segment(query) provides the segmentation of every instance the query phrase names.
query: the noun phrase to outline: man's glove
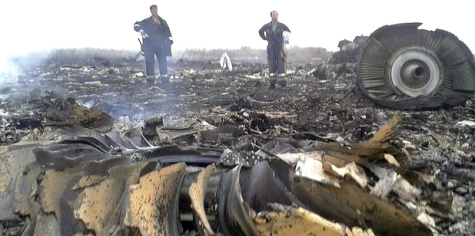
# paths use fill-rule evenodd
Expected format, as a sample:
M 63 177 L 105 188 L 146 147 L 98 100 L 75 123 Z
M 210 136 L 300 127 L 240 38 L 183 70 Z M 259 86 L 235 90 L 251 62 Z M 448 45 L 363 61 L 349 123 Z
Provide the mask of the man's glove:
M 139 32 L 141 34 L 142 38 L 147 38 L 148 36 L 142 28 Z

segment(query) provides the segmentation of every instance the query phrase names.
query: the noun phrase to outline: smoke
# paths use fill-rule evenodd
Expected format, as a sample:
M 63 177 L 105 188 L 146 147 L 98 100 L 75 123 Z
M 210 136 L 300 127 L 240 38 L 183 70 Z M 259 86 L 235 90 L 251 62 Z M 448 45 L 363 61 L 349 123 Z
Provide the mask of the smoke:
M 50 57 L 52 50 L 39 50 L 35 51 L 24 52 L 18 53 L 4 54 L 0 56 L 0 85 L 10 83 L 17 83 L 20 78 L 28 79 L 28 72 L 30 72 L 37 67 Z
M 12 62 L 9 58 L 0 58 L 0 85 L 5 84 L 3 83 L 13 82 L 15 77 L 16 79 L 18 76 L 19 71 L 17 66 L 14 64 Z

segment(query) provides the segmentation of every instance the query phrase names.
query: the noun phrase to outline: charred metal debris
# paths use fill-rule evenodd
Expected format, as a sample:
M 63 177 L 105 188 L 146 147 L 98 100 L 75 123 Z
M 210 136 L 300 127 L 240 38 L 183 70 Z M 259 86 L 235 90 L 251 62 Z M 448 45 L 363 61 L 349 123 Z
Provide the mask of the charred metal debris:
M 35 159 L 9 183 L 10 201 L 3 201 L 1 219 L 4 227 L 17 226 L 21 234 L 60 234 L 165 235 L 278 235 L 306 233 L 336 235 L 430 235 L 437 229 L 431 213 L 443 214 L 439 205 L 422 191 L 436 182 L 431 175 L 404 167 L 411 157 L 411 144 L 393 138 L 402 116 L 395 116 L 368 140 L 357 144 L 340 142 L 307 135 L 301 138 L 276 137 L 267 142 L 248 135 L 239 135 L 235 128 L 223 126 L 219 128 L 199 131 L 197 135 L 186 129 L 175 130 L 172 136 L 157 117 L 140 125 L 123 130 L 124 120 L 110 132 L 78 137 L 30 147 Z M 229 149 L 222 145 L 204 148 L 203 142 L 217 144 L 230 144 Z M 18 148 L 11 146 L 8 154 L 16 157 Z M 175 145 L 190 141 L 187 146 Z
M 409 97 L 385 100 L 375 106 L 359 96 L 363 70 L 381 73 L 384 68 L 362 59 L 359 66 L 355 59 L 364 52 L 367 59 L 374 50 L 369 47 L 397 29 L 412 36 L 421 34 L 414 23 L 381 29 L 383 33 L 341 42 L 341 52 L 336 54 L 328 64 L 291 65 L 286 88 L 268 89 L 265 66 L 233 62 L 233 71 L 223 71 L 218 62 L 194 62 L 183 60 L 171 63 L 171 84 L 148 87 L 140 64 L 94 58 L 92 62 L 80 63 L 51 62 L 19 75 L 15 83 L 7 84 L 0 90 L 0 136 L 0 232 L 5 235 L 312 235 L 473 235 L 475 204 L 473 193 L 475 149 L 471 144 L 475 130 L 473 100 L 453 100 L 433 103 L 436 92 L 420 95 L 432 103 L 416 103 L 418 108 L 405 106 L 417 99 Z M 414 72 L 426 64 L 451 73 L 438 78 L 439 82 L 456 77 L 458 71 L 445 69 L 444 64 L 430 64 L 437 50 L 424 44 L 415 48 L 426 60 L 411 60 L 402 66 Z M 429 39 L 459 51 L 466 51 L 450 34 L 422 31 L 422 41 Z M 414 56 L 398 43 L 409 44 L 405 40 L 389 42 L 387 47 Z M 410 113 L 384 107 L 414 109 Z M 409 76 L 396 81 L 407 83 L 414 79 Z M 446 109 L 424 110 L 427 105 Z M 470 84 L 470 73 L 461 80 Z M 440 35 L 449 37 L 442 42 L 438 41 Z M 445 107 L 455 102 L 462 105 Z

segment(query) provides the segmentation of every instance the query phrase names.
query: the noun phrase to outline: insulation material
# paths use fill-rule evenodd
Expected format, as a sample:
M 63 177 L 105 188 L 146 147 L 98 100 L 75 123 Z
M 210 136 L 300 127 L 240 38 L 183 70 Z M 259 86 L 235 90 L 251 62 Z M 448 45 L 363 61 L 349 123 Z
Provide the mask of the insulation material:
M 189 193 L 192 202 L 192 206 L 195 213 L 198 217 L 200 224 L 203 228 L 202 229 L 206 235 L 214 235 L 214 232 L 207 218 L 205 210 L 205 206 L 203 205 L 205 201 L 205 192 L 208 181 L 211 174 L 214 169 L 214 165 L 210 165 L 203 169 L 199 174 L 195 182 L 190 186 Z
M 347 235 L 362 236 L 370 236 L 374 235 L 371 229 L 365 230 L 357 227 L 351 228 L 345 226 L 339 223 L 329 221 L 319 215 L 305 209 L 286 206 L 275 204 L 271 204 L 274 210 L 266 212 L 260 212 L 254 219 L 257 228 L 260 234 L 264 236 L 270 235 L 275 236 L 306 235 L 333 236 L 343 236 Z
M 160 170 L 153 171 L 141 177 L 139 183 L 130 187 L 131 192 L 128 201 L 124 223 L 130 227 L 138 228 L 142 235 L 178 235 L 176 220 L 178 219 L 177 213 L 178 203 L 178 196 L 180 185 L 184 177 L 186 164 L 182 163 L 178 163 Z
M 120 200 L 128 184 L 136 183 L 139 178 L 139 172 L 146 166 L 148 162 L 142 162 L 127 166 L 119 166 L 110 170 L 111 173 L 107 176 L 84 176 L 79 182 L 78 186 L 86 187 L 78 199 L 80 202 L 74 213 L 76 218 L 81 220 L 88 229 L 93 230 L 98 234 L 103 232 L 104 228 L 110 220 L 117 208 L 120 207 Z

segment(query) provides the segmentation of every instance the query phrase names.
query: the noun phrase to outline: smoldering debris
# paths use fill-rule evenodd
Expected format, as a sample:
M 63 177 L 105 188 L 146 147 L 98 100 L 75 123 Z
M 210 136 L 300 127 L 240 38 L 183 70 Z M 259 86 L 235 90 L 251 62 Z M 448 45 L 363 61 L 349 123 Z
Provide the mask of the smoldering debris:
M 354 82 L 342 77 L 322 81 L 309 74 L 298 74 L 296 68 L 309 71 L 312 65 L 294 65 L 285 88 L 269 89 L 264 65 L 250 65 L 233 61 L 233 71 L 223 72 L 218 63 L 180 61 L 171 64 L 171 84 L 148 87 L 139 71 L 141 66 L 134 61 L 124 66 L 52 64 L 32 70 L 19 81 L 20 86 L 13 86 L 1 104 L 6 130 L 12 130 L 19 137 L 1 145 L 0 172 L 0 220 L 5 235 L 32 234 L 68 234 L 219 235 L 254 235 L 320 233 L 325 232 L 331 235 L 397 235 L 470 234 L 473 212 L 473 148 L 470 144 L 473 128 L 470 115 L 474 113 L 473 102 L 446 110 L 403 112 L 379 108 L 353 93 Z M 21 92 L 20 87 L 27 83 L 38 88 L 30 93 Z

